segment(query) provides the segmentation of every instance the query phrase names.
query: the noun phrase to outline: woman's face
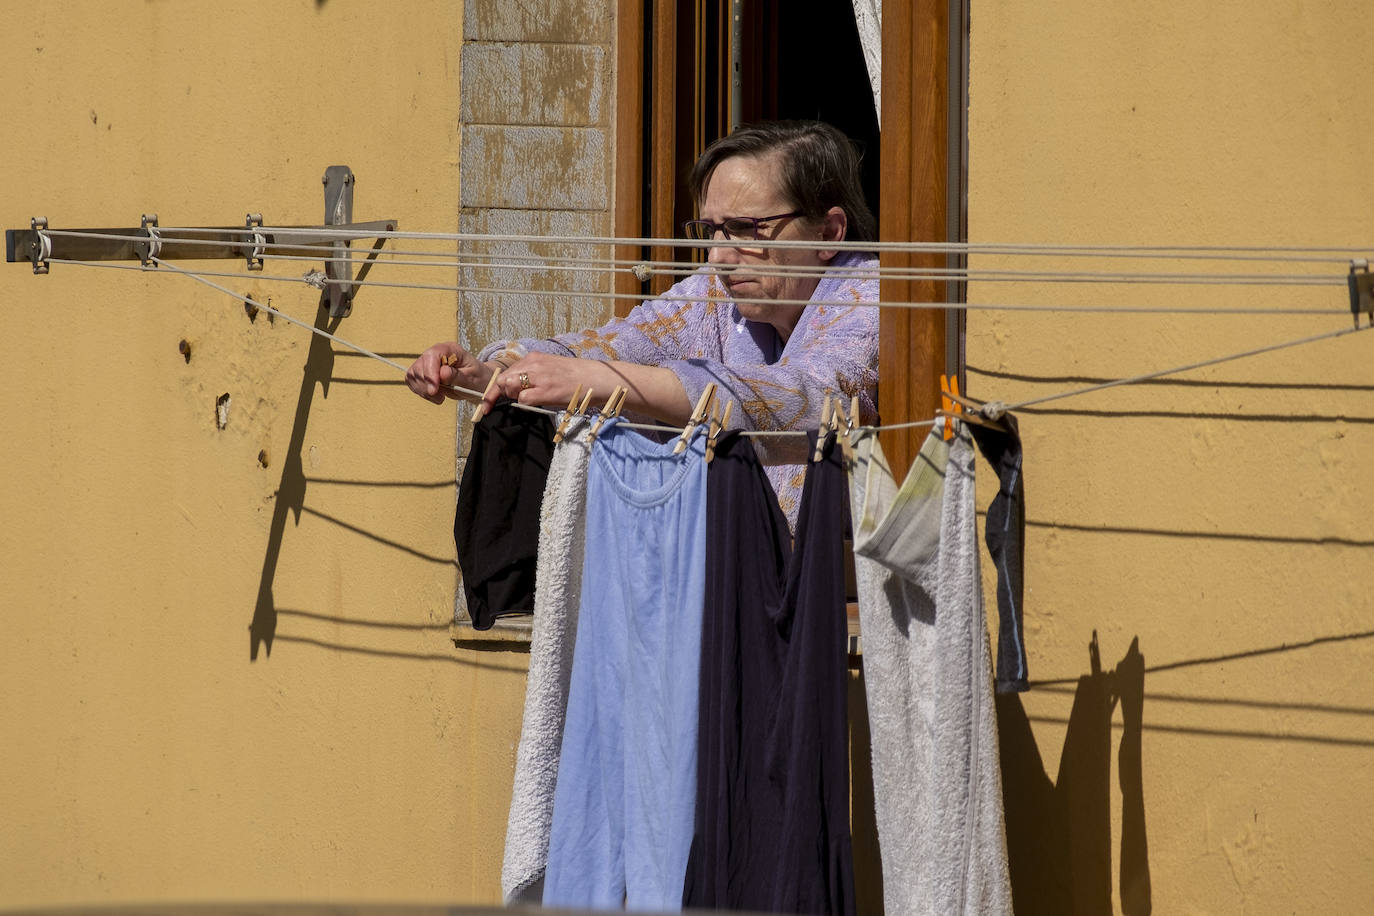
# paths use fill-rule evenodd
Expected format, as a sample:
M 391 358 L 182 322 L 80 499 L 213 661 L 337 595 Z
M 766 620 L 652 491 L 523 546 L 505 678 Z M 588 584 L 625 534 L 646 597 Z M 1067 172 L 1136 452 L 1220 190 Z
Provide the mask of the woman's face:
M 804 305 L 753 303 L 738 300 L 798 300 L 803 304 L 813 293 L 819 281 L 817 276 L 766 276 L 762 272 L 779 264 L 818 268 L 831 260 L 836 252 L 817 249 L 768 249 L 750 246 L 749 240 L 739 240 L 738 245 L 710 248 L 709 260 L 745 318 L 773 324 L 785 341 L 800 318 Z M 700 218 L 717 223 L 731 217 L 762 217 L 793 211 L 796 205 L 780 192 L 778 179 L 778 155 L 772 154 L 761 157 L 736 156 L 720 161 L 711 174 L 702 200 Z M 762 224 L 758 237 L 765 240 L 842 240 L 844 229 L 843 211 L 832 207 L 832 216 L 821 223 L 796 216 Z

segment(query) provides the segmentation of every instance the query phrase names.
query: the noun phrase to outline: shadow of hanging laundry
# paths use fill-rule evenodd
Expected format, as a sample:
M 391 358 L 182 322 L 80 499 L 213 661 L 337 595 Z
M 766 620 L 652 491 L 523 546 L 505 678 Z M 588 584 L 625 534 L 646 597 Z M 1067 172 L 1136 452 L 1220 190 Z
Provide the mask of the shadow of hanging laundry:
M 1117 701 L 1122 704 L 1124 727 L 1119 754 L 1122 801 L 1122 844 L 1119 875 L 1123 914 L 1145 916 L 1152 910 L 1140 755 L 1144 692 L 1144 663 L 1135 640 L 1114 672 L 1102 672 L 1095 632 L 1090 647 L 1090 673 L 1078 677 L 1056 780 L 1049 779 L 1019 693 L 996 695 L 1007 845 L 1014 909 L 1017 914 L 1099 914 L 1112 912 L 1110 793 L 1112 714 Z

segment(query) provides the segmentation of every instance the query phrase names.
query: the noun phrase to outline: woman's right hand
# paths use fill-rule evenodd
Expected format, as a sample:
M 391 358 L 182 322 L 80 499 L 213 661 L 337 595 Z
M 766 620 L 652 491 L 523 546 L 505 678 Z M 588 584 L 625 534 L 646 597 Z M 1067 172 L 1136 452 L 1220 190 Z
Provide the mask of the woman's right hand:
M 479 392 L 483 391 L 492 373 L 492 367 L 477 361 L 472 354 L 455 342 L 443 342 L 431 346 L 418 357 L 406 372 L 406 383 L 414 393 L 436 404 L 442 404 L 446 398 L 458 398 L 463 396 L 449 386 L 455 385 Z

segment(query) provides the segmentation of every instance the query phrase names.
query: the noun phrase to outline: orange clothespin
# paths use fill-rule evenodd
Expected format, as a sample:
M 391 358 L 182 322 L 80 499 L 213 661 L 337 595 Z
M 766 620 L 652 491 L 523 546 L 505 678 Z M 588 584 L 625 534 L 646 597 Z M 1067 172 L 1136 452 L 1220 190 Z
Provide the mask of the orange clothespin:
M 1006 432 L 1006 427 L 1002 424 L 984 417 L 981 411 L 983 403 L 959 394 L 957 377 L 941 375 L 942 397 L 942 408 L 936 412 L 937 415 Z M 946 423 L 943 437 L 947 441 L 953 437 L 952 424 Z
M 575 417 L 580 418 L 589 402 L 592 395 L 592 389 L 588 389 L 585 396 L 582 400 L 580 406 L 578 402 L 583 390 L 579 383 L 570 400 L 566 411 L 552 439 L 555 444 L 560 443 L 567 434 L 569 425 Z
M 682 434 L 673 451 L 674 456 L 679 454 L 687 448 L 693 433 L 706 419 L 707 413 L 714 403 L 716 388 L 716 383 L 708 383 L 702 393 L 688 422 L 684 427 Z
M 485 399 L 487 395 L 495 386 L 502 370 L 498 368 L 494 370 L 483 393 L 483 401 L 479 403 L 474 411 L 471 421 L 474 424 L 478 424 L 485 415 L 486 411 Z
M 956 417 L 961 409 L 960 405 L 951 399 L 951 377 L 941 373 L 940 377 L 941 399 L 941 407 L 936 416 L 942 416 L 948 418 Z M 942 432 L 943 441 L 951 441 L 954 434 L 953 424 L 947 420 L 943 423 Z M 957 387 L 957 377 L 953 385 Z
M 722 416 L 717 420 L 714 400 L 712 407 L 710 425 L 708 433 L 705 455 L 705 459 L 708 464 L 713 460 L 718 437 L 724 430 L 729 420 L 733 405 L 733 399 L 726 403 Z
M 827 394 L 824 400 L 817 434 L 816 445 L 811 459 L 813 463 L 821 461 L 823 457 L 823 445 L 827 435 L 832 413 L 832 395 Z
M 617 385 L 603 407 L 601 414 L 589 432 L 588 442 L 593 443 L 606 420 L 612 417 L 618 417 L 625 397 L 627 393 L 627 388 Z

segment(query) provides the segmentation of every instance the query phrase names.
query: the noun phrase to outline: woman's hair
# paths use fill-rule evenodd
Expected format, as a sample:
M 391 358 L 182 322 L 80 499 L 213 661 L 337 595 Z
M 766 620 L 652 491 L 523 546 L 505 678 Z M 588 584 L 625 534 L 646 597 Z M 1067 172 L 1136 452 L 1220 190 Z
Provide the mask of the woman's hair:
M 835 127 L 820 121 L 798 120 L 778 120 L 746 125 L 710 144 L 693 166 L 689 179 L 691 192 L 698 205 L 702 201 L 713 171 L 722 161 L 736 156 L 761 157 L 778 152 L 780 189 L 807 218 L 822 220 L 831 207 L 839 206 L 847 216 L 846 241 L 877 241 L 877 224 L 865 200 L 861 180 L 860 155 L 851 141 Z

